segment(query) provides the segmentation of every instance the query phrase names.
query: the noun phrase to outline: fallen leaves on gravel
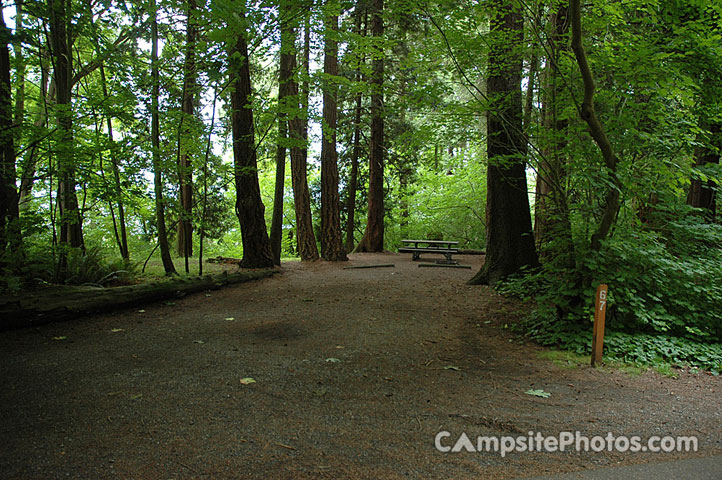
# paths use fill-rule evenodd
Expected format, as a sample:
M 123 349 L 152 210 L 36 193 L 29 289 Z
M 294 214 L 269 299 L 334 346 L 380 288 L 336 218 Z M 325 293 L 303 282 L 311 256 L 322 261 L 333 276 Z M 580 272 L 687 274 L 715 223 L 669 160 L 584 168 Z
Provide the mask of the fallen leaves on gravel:
M 254 383 L 256 383 L 256 380 L 250 377 L 245 377 L 247 378 L 241 378 L 240 380 L 240 384 L 244 385 L 248 385 Z

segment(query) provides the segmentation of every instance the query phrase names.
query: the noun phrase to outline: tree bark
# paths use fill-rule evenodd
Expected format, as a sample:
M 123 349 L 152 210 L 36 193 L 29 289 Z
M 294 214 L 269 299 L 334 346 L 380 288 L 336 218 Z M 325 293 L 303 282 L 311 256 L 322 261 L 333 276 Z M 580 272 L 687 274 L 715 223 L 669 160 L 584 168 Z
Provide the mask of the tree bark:
M 369 163 L 368 209 L 366 231 L 356 251 L 367 252 L 382 252 L 384 245 L 384 127 L 383 86 L 384 64 L 383 37 L 384 33 L 383 14 L 384 4 L 383 0 L 373 0 L 372 33 L 375 41 L 374 50 L 373 70 L 370 84 L 372 89 L 371 100 L 371 130 Z
M 303 91 L 299 94 L 299 87 L 295 78 L 289 82 L 289 90 L 290 98 L 294 98 L 293 102 L 294 110 L 289 119 L 289 133 L 293 142 L 290 155 L 291 159 L 292 184 L 294 196 L 298 253 L 302 261 L 313 261 L 319 258 L 318 249 L 314 233 L 310 205 L 310 196 L 307 179 L 308 109 L 308 83 L 310 44 L 310 23 L 307 18 L 305 29 L 304 40 L 304 60 L 302 69 L 305 75 Z
M 355 244 L 354 238 L 355 224 L 356 197 L 358 185 L 358 172 L 360 152 L 360 141 L 361 129 L 360 125 L 361 117 L 361 105 L 362 101 L 361 94 L 358 92 L 355 103 L 353 143 L 351 161 L 351 169 L 348 184 L 347 211 L 345 250 L 349 252 L 353 251 Z
M 536 267 L 538 263 L 532 230 L 525 169 L 526 139 L 523 132 L 521 87 L 522 57 L 517 46 L 521 44 L 523 37 L 523 21 L 518 7 L 508 0 L 493 0 L 494 12 L 490 27 L 492 35 L 489 57 L 489 74 L 487 86 L 491 104 L 487 113 L 488 121 L 487 153 L 488 157 L 487 190 L 487 256 L 482 269 L 470 280 L 469 284 L 485 284 L 492 285 L 525 267 Z
M 179 192 L 180 216 L 177 226 L 177 253 L 186 259 L 186 272 L 188 272 L 188 263 L 187 259 L 193 255 L 193 224 L 192 220 L 193 192 L 193 173 L 192 158 L 190 152 L 191 146 L 195 139 L 191 138 L 192 126 L 194 118 L 194 104 L 198 89 L 197 85 L 196 46 L 198 33 L 196 0 L 188 0 L 187 9 L 186 38 L 186 52 L 184 70 L 184 78 L 181 121 L 183 125 L 179 140 L 179 159 L 178 163 L 179 179 Z
M 321 166 L 321 255 L 323 259 L 331 261 L 343 261 L 347 260 L 343 245 L 343 240 L 340 219 L 340 200 L 339 191 L 338 156 L 336 147 L 337 135 L 337 94 L 338 88 L 335 82 L 338 75 L 338 45 L 336 37 L 338 30 L 338 15 L 330 14 L 324 19 L 325 29 L 324 67 L 325 81 L 323 92 L 323 116 Z
M 52 51 L 54 62 L 54 78 L 56 86 L 56 103 L 55 108 L 58 131 L 57 154 L 59 212 L 61 227 L 59 241 L 61 245 L 68 245 L 75 248 L 84 248 L 81 217 L 76 196 L 75 161 L 72 127 L 73 118 L 71 97 L 72 93 L 72 54 L 70 49 L 71 35 L 69 31 L 71 14 L 69 10 L 70 2 L 66 0 L 51 0 L 49 4 L 50 8 L 50 32 Z M 65 268 L 61 257 L 61 271 Z
M 151 73 L 152 81 L 151 104 L 151 121 L 152 153 L 154 176 L 155 205 L 159 247 L 162 261 L 166 275 L 177 274 L 170 254 L 165 219 L 165 208 L 163 196 L 163 187 L 160 151 L 159 104 L 159 91 L 160 85 L 159 78 L 157 4 L 152 0 L 151 49 Z
M 347 216 L 345 248 L 346 252 L 352 252 L 356 244 L 354 240 L 355 222 L 356 198 L 358 183 L 358 172 L 360 153 L 362 101 L 362 96 L 360 90 L 356 95 L 354 113 L 354 118 L 353 143 L 351 157 L 351 170 L 348 182 L 348 193 L 346 206 Z M 365 35 L 366 27 L 366 15 L 361 13 L 364 11 L 360 8 L 360 4 L 357 4 L 355 15 L 356 15 L 356 24 L 355 28 L 357 34 Z M 360 58 L 358 67 L 356 71 L 356 82 L 362 82 L 361 66 L 364 62 L 364 58 Z M 362 16 L 364 25 L 362 31 Z
M 9 32 L 6 27 L 2 7 L 0 4 L 0 265 L 4 265 L 6 261 L 5 255 L 7 247 L 16 248 L 20 239 L 19 229 L 17 229 L 18 211 L 16 180 L 15 158 L 13 118 L 10 75 Z
M 262 202 L 259 186 L 254 132 L 253 111 L 250 104 L 252 93 L 246 31 L 241 31 L 229 52 L 229 69 L 231 84 L 231 119 L 234 160 L 234 172 L 236 187 L 236 212 L 242 233 L 243 255 L 240 265 L 247 268 L 259 268 L 273 266 L 274 263 L 264 215 L 265 208 Z M 241 22 L 245 22 L 245 12 L 239 12 Z
M 25 106 L 25 92 L 26 66 L 22 46 L 22 37 L 24 34 L 24 12 L 23 8 L 24 0 L 16 0 L 15 31 L 14 49 L 16 77 L 14 122 L 16 131 L 15 135 L 16 143 L 21 139 L 23 129 Z
M 570 214 L 567 199 L 567 160 L 564 155 L 564 149 L 566 142 L 568 119 L 560 116 L 561 96 L 564 89 L 561 83 L 560 58 L 563 52 L 568 51 L 569 29 L 568 5 L 563 4 L 548 17 L 552 30 L 549 39 L 548 55 L 543 80 L 543 108 L 542 121 L 544 134 L 540 139 L 541 160 L 538 168 L 535 201 L 535 221 L 534 228 L 536 244 L 544 261 L 554 261 L 560 268 L 572 268 L 575 262 L 574 245 L 572 239 Z
M 288 134 L 289 108 L 289 100 L 292 93 L 290 86 L 294 72 L 295 64 L 295 32 L 291 23 L 293 12 L 290 8 L 288 0 L 281 0 L 280 5 L 280 25 L 281 35 L 278 103 L 278 142 L 276 154 L 276 164 L 274 198 L 273 212 L 271 226 L 270 239 L 274 263 L 280 266 L 282 239 L 285 184 L 286 152 Z

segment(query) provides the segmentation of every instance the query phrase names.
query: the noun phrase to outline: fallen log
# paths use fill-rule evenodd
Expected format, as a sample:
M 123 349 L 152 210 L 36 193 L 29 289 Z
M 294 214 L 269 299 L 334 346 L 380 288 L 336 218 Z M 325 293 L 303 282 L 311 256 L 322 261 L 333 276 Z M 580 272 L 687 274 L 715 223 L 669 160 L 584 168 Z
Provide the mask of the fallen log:
M 431 264 L 427 263 L 423 263 L 418 265 L 418 267 L 433 267 L 452 268 L 471 269 L 472 267 L 467 265 L 449 264 L 436 264 L 438 263 Z
M 137 307 L 147 303 L 172 298 L 180 298 L 189 294 L 218 289 L 226 285 L 260 279 L 268 277 L 279 271 L 275 269 L 263 269 L 232 273 L 225 273 L 200 277 L 183 277 L 142 284 L 107 288 L 82 286 L 64 286 L 52 287 L 18 296 L 0 296 L 0 330 L 23 328 L 74 318 L 87 314 L 105 312 L 130 307 Z
M 389 267 L 394 268 L 396 264 L 376 264 L 374 265 L 367 265 L 347 266 L 342 268 L 345 269 L 361 269 L 378 268 L 382 268 Z
M 456 253 L 454 254 L 459 255 L 486 255 L 486 254 L 485 250 L 473 249 L 458 249 Z
M 206 261 L 207 263 L 226 264 L 240 264 L 241 260 L 241 259 L 238 258 L 228 257 L 217 256 L 219 257 L 208 258 Z

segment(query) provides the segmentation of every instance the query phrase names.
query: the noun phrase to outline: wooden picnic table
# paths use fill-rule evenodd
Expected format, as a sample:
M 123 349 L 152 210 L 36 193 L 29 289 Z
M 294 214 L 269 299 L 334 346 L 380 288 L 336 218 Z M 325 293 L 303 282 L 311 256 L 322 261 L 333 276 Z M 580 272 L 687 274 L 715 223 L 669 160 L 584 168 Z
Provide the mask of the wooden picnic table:
M 419 260 L 422 253 L 432 253 L 443 254 L 449 263 L 457 263 L 452 260 L 452 254 L 459 252 L 454 246 L 459 245 L 458 241 L 420 239 L 403 239 L 402 242 L 408 246 L 400 247 L 398 251 L 402 253 L 412 253 L 412 260 Z M 427 246 L 418 246 L 421 244 L 426 245 Z
M 458 241 L 438 240 L 427 240 L 419 239 L 421 240 L 407 239 L 403 239 L 402 242 L 408 244 L 414 244 L 414 248 L 430 248 L 434 247 L 439 248 L 444 248 L 451 249 L 453 245 L 458 245 L 459 243 Z M 427 244 L 430 247 L 419 247 L 419 243 Z M 446 247 L 442 246 L 446 245 Z

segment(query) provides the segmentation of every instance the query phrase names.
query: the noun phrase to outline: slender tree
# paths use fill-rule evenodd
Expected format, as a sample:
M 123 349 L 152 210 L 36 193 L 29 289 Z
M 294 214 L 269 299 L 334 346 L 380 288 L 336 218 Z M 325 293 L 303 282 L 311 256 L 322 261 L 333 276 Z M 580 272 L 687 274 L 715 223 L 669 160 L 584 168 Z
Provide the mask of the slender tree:
M 310 196 L 307 177 L 308 111 L 308 76 L 310 48 L 310 20 L 307 19 L 304 36 L 304 46 L 302 71 L 305 75 L 303 91 L 299 93 L 298 81 L 294 78 L 289 83 L 289 98 L 293 99 L 290 108 L 293 112 L 289 119 L 289 135 L 293 142 L 290 153 L 291 163 L 292 182 L 296 219 L 297 241 L 298 253 L 303 261 L 317 260 L 319 256 L 314 233 L 310 205 Z
M 371 100 L 371 133 L 369 153 L 369 175 L 367 223 L 364 235 L 356 250 L 363 252 L 382 252 L 384 245 L 384 129 L 383 86 L 384 66 L 383 43 L 384 27 L 383 18 L 384 4 L 383 0 L 373 0 L 372 11 L 372 24 L 371 33 L 375 40 L 373 60 L 373 70 L 370 83 L 372 89 Z
M 481 270 L 470 280 L 470 284 L 493 284 L 527 266 L 535 267 L 538 263 L 532 230 L 525 169 L 526 143 L 522 122 L 522 103 L 521 90 L 522 56 L 518 48 L 523 38 L 523 21 L 518 5 L 510 0 L 493 0 L 490 30 L 492 35 L 489 56 L 489 74 L 487 84 L 487 92 L 491 103 L 487 115 L 488 138 L 487 143 L 488 168 L 487 181 L 487 256 Z
M 583 44 L 583 39 L 581 19 L 581 7 L 580 0 L 570 0 L 570 19 L 572 30 L 571 47 L 576 59 L 582 79 L 584 93 L 579 112 L 580 116 L 587 124 L 590 135 L 600 149 L 604 162 L 604 166 L 611 185 L 606 194 L 601 219 L 591 238 L 590 245 L 592 251 L 597 252 L 601 250 L 602 242 L 608 235 L 616 219 L 620 206 L 619 199 L 621 187 L 617 172 L 618 158 L 602 124 L 597 116 L 594 105 L 595 85 L 592 73 Z
M 116 228 L 116 220 L 113 211 L 113 203 L 111 199 L 110 210 L 113 217 L 113 223 L 117 241 L 120 251 L 121 257 L 127 260 L 129 259 L 129 252 L 127 236 L 125 209 L 120 174 L 120 170 L 118 154 L 114 136 L 113 123 L 113 116 L 108 112 L 106 122 L 108 139 L 110 146 L 110 157 L 113 176 L 114 198 L 118 211 L 118 219 Z M 107 81 L 105 73 L 105 69 L 102 65 L 100 69 L 101 85 L 104 98 L 108 99 Z
M 325 79 L 323 93 L 323 116 L 321 166 L 321 253 L 323 260 L 340 261 L 347 260 L 343 245 L 343 240 L 340 219 L 340 208 L 338 162 L 338 156 L 336 147 L 337 135 L 337 104 L 338 48 L 337 36 L 338 32 L 338 17 L 335 11 L 326 13 L 324 20 L 325 26 L 324 67 Z M 333 2 L 327 2 L 325 6 L 329 9 L 335 9 L 339 6 Z
M 280 9 L 282 16 L 279 17 L 281 35 L 278 102 L 278 141 L 276 153 L 276 166 L 273 211 L 270 238 L 274 262 L 280 266 L 283 223 L 283 209 L 285 186 L 286 145 L 288 134 L 288 112 L 290 107 L 288 104 L 293 94 L 291 87 L 293 80 L 295 61 L 295 32 L 292 25 L 292 18 L 293 12 L 289 6 L 288 0 L 281 0 Z
M 231 84 L 231 119 L 234 160 L 234 172 L 236 187 L 236 212 L 241 228 L 243 248 L 243 258 L 240 264 L 246 268 L 256 268 L 274 266 L 273 258 L 269 239 L 266 228 L 264 213 L 265 208 L 262 202 L 259 185 L 254 134 L 253 110 L 250 105 L 252 93 L 246 29 L 242 28 L 228 52 L 229 72 Z M 241 26 L 246 22 L 245 13 L 242 9 L 238 14 Z
M 72 98 L 73 72 L 71 46 L 72 33 L 69 31 L 71 24 L 70 2 L 66 0 L 50 0 L 50 42 L 52 51 L 56 92 L 56 103 L 55 107 L 58 136 L 58 141 L 56 146 L 58 178 L 58 200 L 60 220 L 60 244 L 78 248 L 84 248 L 81 216 L 76 195 L 74 140 L 72 131 L 73 125 Z M 64 253 L 60 263 L 61 272 L 64 268 Z
M 15 0 L 16 11 L 15 18 L 15 37 L 13 42 L 16 78 L 15 87 L 15 107 L 14 120 L 16 132 L 15 139 L 21 138 L 23 128 L 25 109 L 25 97 L 26 65 L 23 51 L 22 38 L 24 35 L 24 0 Z
M 186 43 L 181 123 L 181 130 L 179 138 L 179 155 L 178 159 L 180 216 L 177 225 L 177 246 L 178 254 L 184 256 L 186 272 L 189 271 L 188 259 L 193 253 L 193 227 L 192 216 L 193 194 L 193 172 L 191 151 L 191 146 L 195 139 L 191 138 L 192 126 L 194 118 L 194 105 L 197 94 L 197 81 L 196 46 L 198 34 L 197 7 L 197 0 L 187 0 Z
M 20 237 L 13 231 L 16 227 L 18 216 L 18 209 L 16 185 L 14 136 L 11 97 L 9 41 L 10 36 L 5 24 L 3 10 L 0 4 L 0 256 L 5 253 L 6 247 L 16 245 Z M 4 263 L 4 257 L 0 263 Z
M 129 257 L 124 199 L 120 175 L 120 161 L 118 157 L 118 150 L 114 135 L 114 128 L 113 115 L 109 110 L 106 114 L 106 124 L 109 148 L 109 154 L 113 179 L 113 193 L 108 200 L 115 238 L 122 258 L 128 261 Z M 92 38 L 94 45 L 96 54 L 101 58 L 101 52 L 98 27 L 93 16 L 92 5 L 88 3 L 88 14 L 91 19 L 92 33 Z M 103 61 L 99 67 L 100 81 L 104 104 L 111 104 L 108 90 L 105 66 Z M 116 207 L 118 211 L 117 220 L 115 213 Z
M 361 152 L 361 128 L 362 98 L 360 92 L 356 94 L 354 112 L 354 123 L 351 159 L 351 169 L 348 181 L 348 192 L 346 208 L 347 214 L 345 249 L 348 252 L 353 251 L 355 245 L 354 238 L 355 222 L 356 198 L 358 183 L 359 160 Z M 357 73 L 357 79 L 360 79 L 360 70 Z
M 358 185 L 358 180 L 359 160 L 361 153 L 361 126 L 362 104 L 362 94 L 360 90 L 355 94 L 354 105 L 354 116 L 351 161 L 351 169 L 348 182 L 346 209 L 347 215 L 345 249 L 348 252 L 352 252 L 355 246 L 354 237 L 355 224 L 356 196 Z M 367 25 L 366 14 L 362 3 L 358 1 L 355 11 L 355 33 L 358 35 L 365 35 Z M 355 74 L 355 78 L 356 82 L 362 82 L 362 78 L 361 68 L 365 58 L 361 54 L 357 60 L 358 65 Z
M 160 88 L 159 72 L 157 7 L 156 0 L 151 0 L 151 13 L 152 17 L 151 30 L 151 77 L 152 81 L 151 104 L 151 118 L 152 158 L 154 175 L 155 207 L 159 247 L 162 261 L 166 275 L 176 274 L 169 247 L 165 219 L 165 206 L 163 196 L 163 185 L 160 152 L 159 92 Z

